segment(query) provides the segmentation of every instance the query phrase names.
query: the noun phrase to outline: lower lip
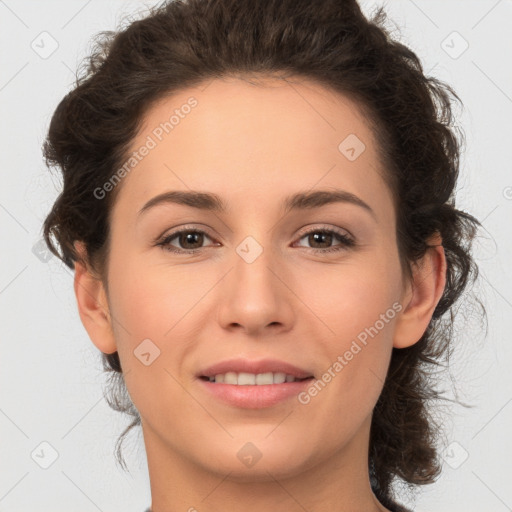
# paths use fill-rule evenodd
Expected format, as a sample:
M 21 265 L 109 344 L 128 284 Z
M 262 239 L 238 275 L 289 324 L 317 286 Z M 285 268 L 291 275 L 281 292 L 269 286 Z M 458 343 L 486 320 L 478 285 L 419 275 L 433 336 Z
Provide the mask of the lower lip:
M 314 379 L 310 378 L 302 381 L 288 382 L 280 384 L 256 385 L 236 385 L 211 382 L 203 379 L 199 379 L 200 383 L 205 387 L 206 391 L 210 393 L 217 398 L 233 406 L 241 408 L 254 409 L 270 407 L 297 395 L 307 387 Z

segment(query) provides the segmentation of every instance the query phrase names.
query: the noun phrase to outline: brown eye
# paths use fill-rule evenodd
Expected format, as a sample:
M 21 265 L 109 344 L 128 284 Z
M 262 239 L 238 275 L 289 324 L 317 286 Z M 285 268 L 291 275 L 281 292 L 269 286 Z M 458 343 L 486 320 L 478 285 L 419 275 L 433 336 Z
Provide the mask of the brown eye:
M 177 253 L 186 253 L 191 254 L 199 251 L 203 248 L 202 246 L 205 237 L 209 239 L 211 238 L 203 231 L 199 230 L 184 229 L 174 232 L 167 236 L 160 242 L 156 245 L 163 247 L 166 250 Z M 175 238 L 181 247 L 176 247 L 171 243 Z
M 201 230 L 185 228 L 174 232 L 170 234 L 156 244 L 168 251 L 180 254 L 193 254 L 199 252 L 204 248 L 203 245 L 205 238 L 212 240 L 208 234 Z M 322 229 L 316 228 L 305 233 L 301 236 L 300 240 L 307 238 L 308 243 L 313 246 L 308 249 L 315 253 L 326 253 L 337 252 L 346 249 L 355 245 L 355 241 L 345 234 L 331 229 Z M 332 244 L 335 240 L 339 240 L 339 244 L 332 246 Z M 172 243 L 176 239 L 179 247 Z M 300 244 L 299 247 L 304 247 Z
M 320 229 L 316 228 L 316 229 L 311 230 L 302 235 L 301 240 L 307 237 L 307 242 L 314 246 L 309 249 L 314 252 L 323 253 L 335 252 L 340 251 L 355 245 L 355 241 L 346 235 L 335 230 L 329 229 Z M 336 239 L 340 241 L 341 243 L 337 245 L 329 247 L 330 244 Z M 316 244 L 323 245 L 328 247 L 315 247 Z

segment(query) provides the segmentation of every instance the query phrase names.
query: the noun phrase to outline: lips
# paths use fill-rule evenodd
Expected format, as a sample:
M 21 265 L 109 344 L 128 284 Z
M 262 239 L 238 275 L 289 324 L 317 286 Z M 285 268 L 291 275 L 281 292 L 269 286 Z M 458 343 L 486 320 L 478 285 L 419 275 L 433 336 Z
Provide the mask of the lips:
M 295 366 L 287 362 L 275 359 L 270 359 L 252 360 L 237 358 L 239 359 L 233 359 L 221 361 L 205 368 L 201 370 L 197 373 L 196 377 L 214 377 L 219 374 L 224 374 L 230 372 L 240 373 L 242 372 L 256 374 L 266 373 L 270 372 L 275 373 L 279 372 L 294 376 L 298 379 L 310 378 L 314 376 L 312 372 L 306 369 Z

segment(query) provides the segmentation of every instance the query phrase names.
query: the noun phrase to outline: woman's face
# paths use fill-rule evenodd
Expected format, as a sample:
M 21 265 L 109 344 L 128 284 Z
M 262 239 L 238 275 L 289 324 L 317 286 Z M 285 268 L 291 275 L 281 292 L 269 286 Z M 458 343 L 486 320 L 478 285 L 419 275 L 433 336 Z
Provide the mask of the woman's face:
M 147 450 L 222 475 L 231 472 L 231 478 L 264 478 L 267 472 L 284 477 L 328 460 L 336 453 L 360 453 L 367 446 L 372 410 L 382 390 L 406 292 L 399 263 L 392 196 L 384 182 L 373 135 L 354 103 L 309 81 L 291 85 L 281 80 L 268 80 L 260 86 L 234 79 L 211 81 L 210 85 L 187 89 L 152 106 L 131 149 L 138 154 L 136 165 L 126 172 L 112 213 L 108 304 L 113 323 L 111 351 L 118 350 L 130 395 L 141 416 Z M 201 377 L 211 365 L 237 358 L 253 361 L 272 359 L 291 364 L 315 378 L 298 384 L 273 384 L 278 393 L 263 396 L 256 386 L 232 388 L 240 394 L 226 399 L 218 390 L 230 384 L 208 383 Z M 170 192 L 216 194 L 226 209 L 216 211 L 167 200 L 143 207 L 156 196 Z M 322 196 L 294 203 L 294 208 L 286 209 L 288 199 L 300 193 L 307 196 L 321 192 L 350 194 L 358 200 L 322 201 Z M 157 244 L 182 227 L 190 233 L 170 238 L 166 247 Z

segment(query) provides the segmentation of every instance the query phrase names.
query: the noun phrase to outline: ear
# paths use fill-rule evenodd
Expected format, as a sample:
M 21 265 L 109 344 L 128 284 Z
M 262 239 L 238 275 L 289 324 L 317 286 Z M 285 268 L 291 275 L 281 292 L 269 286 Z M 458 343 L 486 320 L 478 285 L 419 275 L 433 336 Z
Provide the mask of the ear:
M 111 323 L 111 318 L 105 290 L 101 280 L 89 267 L 87 263 L 88 259 L 86 250 L 83 242 L 78 241 L 73 244 L 75 248 L 80 255 L 83 262 L 75 262 L 74 290 L 77 301 L 80 318 L 91 340 L 98 349 L 102 352 L 108 354 L 115 352 L 117 349 Z
M 395 331 L 393 347 L 398 348 L 408 347 L 418 342 L 425 332 L 431 320 L 434 311 L 443 293 L 446 282 L 446 261 L 441 235 L 437 233 L 429 239 L 429 246 L 423 258 L 413 266 L 413 277 L 412 282 L 408 283 L 406 292 L 403 294 L 401 303 L 404 308 L 398 317 L 395 326 Z

